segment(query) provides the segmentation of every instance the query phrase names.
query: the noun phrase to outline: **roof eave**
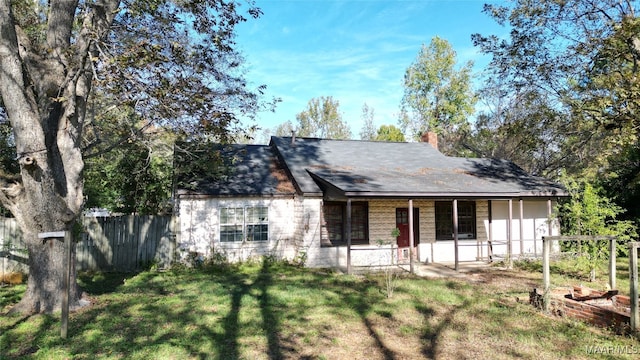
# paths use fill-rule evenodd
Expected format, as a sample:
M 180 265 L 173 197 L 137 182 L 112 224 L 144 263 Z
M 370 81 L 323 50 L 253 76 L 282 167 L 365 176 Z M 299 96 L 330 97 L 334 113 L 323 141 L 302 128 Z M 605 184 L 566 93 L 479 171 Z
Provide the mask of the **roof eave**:
M 427 193 L 405 192 L 387 192 L 347 191 L 343 193 L 346 198 L 390 198 L 394 199 L 401 198 L 405 199 L 410 198 L 414 199 L 418 198 L 429 199 L 455 198 L 480 199 L 501 199 L 524 198 L 562 198 L 570 196 L 567 193 L 551 191 L 521 192 L 506 192 L 502 193 L 492 192 L 437 192 Z
M 180 193 L 175 196 L 179 199 L 198 199 L 219 198 L 223 198 L 227 199 L 232 198 L 293 198 L 296 194 L 292 193 L 288 193 L 276 194 L 272 193 L 262 194 L 220 194 L 200 193 L 186 192 L 184 193 Z

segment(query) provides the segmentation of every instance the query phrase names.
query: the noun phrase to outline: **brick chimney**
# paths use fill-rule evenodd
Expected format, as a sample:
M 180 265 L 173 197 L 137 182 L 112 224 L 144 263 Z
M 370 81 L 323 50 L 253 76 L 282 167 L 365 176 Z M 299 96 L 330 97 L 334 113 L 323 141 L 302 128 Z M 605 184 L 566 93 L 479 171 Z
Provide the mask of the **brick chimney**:
M 438 142 L 437 135 L 435 132 L 431 132 L 427 131 L 422 134 L 421 138 L 421 142 L 425 142 L 430 144 L 434 149 L 438 150 Z

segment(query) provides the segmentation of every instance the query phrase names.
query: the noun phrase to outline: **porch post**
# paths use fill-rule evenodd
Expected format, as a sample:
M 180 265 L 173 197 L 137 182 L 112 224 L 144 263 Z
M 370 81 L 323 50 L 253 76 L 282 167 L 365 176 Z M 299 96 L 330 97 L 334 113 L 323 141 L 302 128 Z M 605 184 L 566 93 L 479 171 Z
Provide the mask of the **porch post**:
M 513 256 L 512 247 L 512 233 L 513 211 L 513 207 L 512 209 L 513 202 L 511 198 L 508 201 L 508 211 L 507 234 L 507 268 L 512 269 L 512 254 Z
M 535 216 L 532 220 L 533 226 L 533 242 L 534 258 L 538 259 L 537 258 L 537 236 L 536 219 Z
M 459 271 L 459 263 L 458 240 L 458 216 L 457 199 L 455 199 L 454 198 L 452 207 L 453 209 L 453 219 L 454 243 L 455 265 L 455 271 Z
M 519 231 L 520 241 L 520 256 L 522 256 L 524 251 L 524 213 L 523 200 L 521 197 L 519 200 L 519 211 L 520 211 L 519 215 L 519 219 L 520 223 L 519 222 L 520 227 Z
M 412 199 L 409 199 L 409 205 L 408 203 L 409 211 L 408 209 L 409 213 L 408 215 L 409 219 L 409 246 L 410 268 L 410 273 L 414 275 L 414 255 L 413 251 L 414 245 L 414 229 L 413 225 L 414 221 L 413 214 L 413 203 Z
M 488 257 L 490 262 L 494 261 L 493 260 L 493 251 L 492 247 L 493 237 L 493 229 L 492 208 L 492 200 L 488 200 L 488 253 Z
M 547 215 L 548 221 L 547 219 L 548 225 L 548 234 L 549 236 L 553 236 L 552 223 L 552 218 L 551 220 L 552 210 L 551 201 L 550 197 L 547 201 Z
M 352 224 L 351 209 L 351 200 L 349 197 L 347 200 L 346 213 L 347 211 L 346 235 L 347 245 L 347 273 L 351 275 L 351 228 Z

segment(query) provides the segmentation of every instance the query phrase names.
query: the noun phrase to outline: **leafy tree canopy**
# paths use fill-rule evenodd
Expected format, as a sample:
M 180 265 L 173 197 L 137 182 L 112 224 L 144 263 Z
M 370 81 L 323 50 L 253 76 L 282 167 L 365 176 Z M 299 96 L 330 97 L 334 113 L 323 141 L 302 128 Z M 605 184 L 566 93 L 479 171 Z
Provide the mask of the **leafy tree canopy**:
M 496 154 L 514 161 L 526 169 L 541 175 L 555 177 L 563 170 L 575 177 L 586 179 L 599 195 L 609 195 L 611 200 L 630 211 L 616 213 L 615 218 L 632 219 L 638 217 L 634 200 L 638 192 L 636 168 L 638 146 L 640 99 L 637 95 L 639 90 L 640 22 L 637 15 L 638 3 L 634 1 L 600 0 L 594 1 L 567 0 L 518 0 L 494 5 L 485 5 L 484 12 L 509 29 L 508 37 L 474 34 L 472 40 L 484 53 L 492 55 L 483 97 L 495 106 L 481 115 L 467 144 L 478 154 Z
M 116 213 L 154 215 L 170 213 L 172 211 L 170 202 L 172 186 L 174 157 L 173 152 L 173 136 L 169 134 L 157 134 L 163 130 L 156 130 L 154 134 L 149 133 L 147 141 L 136 141 L 126 142 L 111 151 L 87 159 L 85 169 L 85 192 L 87 200 L 84 208 L 105 208 Z M 190 159 L 195 165 L 205 159 Z
M 406 141 L 404 134 L 401 130 L 393 125 L 382 125 L 378 128 L 375 140 L 378 141 L 401 142 Z
M 277 136 L 291 136 L 295 130 L 294 131 L 294 126 L 292 122 L 290 121 L 286 121 L 276 127 L 274 132 L 276 137 Z
M 198 136 L 203 139 L 226 142 L 239 132 L 241 118 L 252 118 L 257 111 L 274 103 L 262 103 L 263 85 L 251 90 L 243 77 L 242 58 L 235 48 L 235 26 L 249 18 L 257 18 L 262 12 L 250 1 L 197 0 L 193 1 L 101 0 L 90 2 L 82 0 L 53 0 L 49 2 L 0 0 L 0 87 L 2 113 L 11 125 L 19 168 L 19 176 L 0 178 L 0 201 L 15 217 L 24 234 L 29 254 L 29 283 L 23 299 L 15 308 L 20 312 L 50 312 L 60 308 L 56 285 L 63 272 L 63 247 L 55 241 L 44 246 L 37 236 L 39 232 L 70 230 L 81 212 L 85 201 L 83 179 L 85 160 L 132 142 L 140 141 L 157 129 L 167 129 L 184 138 Z M 79 290 L 74 286 L 71 290 L 71 307 L 79 306 Z M 141 158 L 145 152 L 134 146 L 132 158 Z M 75 271 L 70 282 L 75 285 Z
M 557 110 L 547 95 L 534 88 L 523 89 L 517 93 L 506 92 L 503 84 L 496 82 L 487 85 L 480 93 L 484 104 L 475 121 L 469 134 L 464 138 L 463 145 L 472 156 L 481 157 L 509 159 L 529 173 L 546 177 L 555 177 L 560 169 L 574 168 L 581 166 L 579 156 L 581 152 L 567 147 L 566 136 L 571 133 L 571 118 Z
M 327 97 L 323 96 L 318 98 L 314 98 L 309 101 L 306 109 L 296 115 L 297 122 L 296 135 L 303 137 L 314 137 L 334 139 L 351 139 L 351 131 L 347 123 L 343 121 L 339 108 L 339 101 L 330 96 Z
M 371 140 L 375 139 L 376 135 L 376 131 L 374 123 L 374 119 L 375 113 L 374 109 L 365 103 L 362 108 L 362 113 L 361 118 L 363 122 L 363 125 L 360 132 L 360 140 Z
M 561 180 L 569 192 L 571 197 L 560 204 L 557 209 L 561 222 L 563 235 L 611 235 L 616 236 L 619 245 L 637 237 L 637 228 L 632 221 L 617 219 L 625 210 L 604 195 L 602 188 L 593 185 L 593 183 L 584 178 L 574 178 L 564 175 Z M 588 241 L 584 242 L 563 244 L 580 255 L 578 266 L 585 266 L 590 273 L 590 281 L 595 280 L 595 270 L 598 264 L 608 257 L 608 243 L 601 241 Z M 626 246 L 620 246 L 621 251 L 627 251 Z
M 555 107 L 570 116 L 575 123 L 571 135 L 577 147 L 591 140 L 595 131 L 614 136 L 608 143 L 614 147 L 621 142 L 634 141 L 638 134 L 638 113 L 640 101 L 637 95 L 639 89 L 638 64 L 640 57 L 640 22 L 636 15 L 638 3 L 630 1 L 607 0 L 591 1 L 569 0 L 565 1 L 547 0 L 524 1 L 520 0 L 509 4 L 485 5 L 484 11 L 510 30 L 510 38 L 502 39 L 494 35 L 486 36 L 478 34 L 473 35 L 474 42 L 484 52 L 493 56 L 490 66 L 492 77 L 506 80 L 514 91 L 533 87 L 553 98 Z
M 456 54 L 449 43 L 443 39 L 435 36 L 428 47 L 423 45 L 416 59 L 405 72 L 404 81 L 404 94 L 401 105 L 402 113 L 400 120 L 401 127 L 408 132 L 412 138 L 417 139 L 426 131 L 432 131 L 438 134 L 443 139 L 441 149 L 446 152 L 453 152 L 458 135 L 468 129 L 468 118 L 473 114 L 476 98 L 471 86 L 471 75 L 472 63 L 468 62 L 459 68 L 455 68 L 457 64 Z

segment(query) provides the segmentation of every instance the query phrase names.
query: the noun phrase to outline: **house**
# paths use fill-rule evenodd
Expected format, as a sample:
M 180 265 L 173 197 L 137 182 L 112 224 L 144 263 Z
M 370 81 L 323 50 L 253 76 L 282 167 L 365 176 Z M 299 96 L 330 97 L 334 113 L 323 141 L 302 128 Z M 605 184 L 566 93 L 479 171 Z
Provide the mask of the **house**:
M 558 223 L 552 217 L 552 209 L 558 198 L 567 196 L 566 190 L 556 183 L 530 175 L 514 164 L 503 160 L 447 157 L 437 150 L 437 136 L 427 133 L 423 142 L 409 143 L 364 141 L 290 137 L 272 137 L 269 145 L 237 145 L 221 146 L 218 151 L 233 163 L 225 174 L 214 179 L 202 177 L 175 192 L 181 232 L 178 246 L 185 253 L 196 253 L 207 258 L 217 253 L 235 261 L 268 254 L 281 258 L 304 258 L 307 266 L 349 269 L 353 266 L 379 266 L 413 259 L 424 263 L 486 260 L 542 254 L 542 236 L 559 234 Z

